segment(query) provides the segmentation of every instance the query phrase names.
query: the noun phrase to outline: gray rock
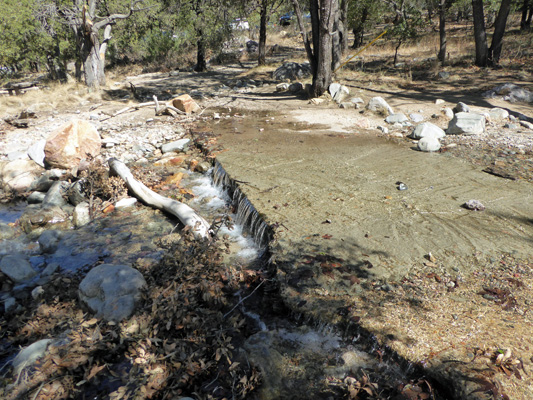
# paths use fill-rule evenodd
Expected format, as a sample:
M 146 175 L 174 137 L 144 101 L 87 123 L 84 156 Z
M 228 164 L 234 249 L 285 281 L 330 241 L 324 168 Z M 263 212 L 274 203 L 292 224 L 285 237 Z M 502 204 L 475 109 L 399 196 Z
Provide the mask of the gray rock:
M 389 129 L 387 127 L 381 126 L 377 126 L 377 129 L 384 133 L 384 134 L 388 134 L 389 133 Z
M 469 106 L 462 102 L 460 102 L 454 107 L 453 111 L 455 114 L 463 112 L 465 113 L 469 113 L 470 111 L 470 110 Z
M 504 126 L 504 128 L 506 128 L 515 130 L 519 128 L 519 125 L 514 123 L 506 123 Z
M 207 173 L 212 166 L 212 164 L 208 162 L 204 161 L 200 162 L 199 162 L 195 168 L 195 171 L 201 173 Z
M 53 341 L 52 339 L 43 339 L 36 342 L 20 351 L 13 361 L 12 363 L 14 375 L 18 375 L 24 368 L 32 365 L 40 358 L 44 356 L 48 347 Z
M 50 169 L 52 170 L 45 171 L 42 175 L 33 181 L 30 190 L 33 190 L 42 192 L 46 192 L 52 187 L 54 183 L 58 182 L 63 176 L 66 172 L 64 170 L 56 169 Z
M 455 114 L 453 119 L 449 123 L 446 133 L 449 134 L 478 135 L 481 134 L 485 131 L 485 117 L 479 114 L 473 113 L 460 112 L 460 113 Z
M 35 191 L 28 196 L 27 201 L 30 204 L 38 204 L 42 203 L 46 195 L 46 193 Z
M 478 211 L 482 211 L 485 210 L 485 206 L 478 200 L 473 199 L 468 201 L 464 204 L 464 207 L 470 210 Z
M 533 92 L 514 84 L 510 83 L 506 83 L 498 86 L 493 89 L 483 93 L 484 97 L 492 98 L 498 96 L 504 96 L 503 99 L 511 102 L 520 101 L 529 102 L 533 102 Z
M 4 309 L 6 313 L 8 313 L 15 310 L 17 307 L 17 303 L 15 298 L 13 297 L 7 297 L 4 301 Z
M 409 113 L 409 118 L 415 123 L 419 123 L 423 121 L 424 119 L 423 115 L 416 113 L 411 113 L 410 115 Z
M 256 41 L 250 40 L 246 42 L 246 48 L 248 53 L 256 53 L 258 50 L 259 45 Z
M 304 63 L 300 64 L 295 62 L 286 62 L 281 66 L 276 69 L 273 74 L 273 78 L 280 81 L 291 80 L 289 81 L 302 79 L 311 76 L 311 69 L 309 63 Z
M 67 199 L 67 191 L 70 186 L 67 182 L 61 181 L 53 183 L 53 184 L 48 191 L 45 196 L 42 203 L 44 208 L 54 207 L 55 206 L 59 207 L 63 206 L 67 204 L 66 197 Z
M 392 114 L 385 118 L 385 122 L 389 123 L 390 124 L 399 123 L 403 123 L 408 121 L 408 119 L 406 115 L 402 113 L 395 113 L 397 114 Z
M 392 109 L 385 100 L 381 97 L 373 97 L 369 102 L 366 108 L 371 111 L 380 114 L 388 116 L 389 115 L 394 114 L 393 110 Z
M 130 207 L 134 205 L 138 202 L 136 198 L 128 197 L 130 198 L 125 198 L 120 200 L 115 204 L 115 208 L 120 209 L 118 208 L 123 208 Z
M 449 79 L 450 77 L 450 73 L 445 71 L 440 71 L 438 74 L 438 78 L 441 79 Z
M 4 256 L 0 262 L 0 271 L 6 275 L 12 280 L 17 283 L 26 281 L 34 277 L 38 273 L 33 268 L 25 256 L 18 254 Z
M 340 103 L 339 107 L 345 109 L 352 109 L 356 108 L 357 104 L 350 102 L 344 102 Z
M 69 202 L 75 206 L 76 206 L 81 203 L 87 201 L 87 199 L 85 195 L 83 185 L 85 184 L 81 181 L 77 181 L 72 184 L 71 185 L 67 191 L 68 198 Z
M 304 87 L 302 83 L 300 82 L 294 82 L 290 84 L 288 90 L 292 93 L 299 93 L 303 91 L 304 89 Z
M 172 152 L 176 152 L 183 151 L 186 146 L 188 146 L 190 139 L 186 138 L 187 139 L 182 139 L 172 142 L 166 144 L 161 147 L 161 151 L 164 153 Z
M 440 141 L 435 137 L 433 137 L 427 136 L 429 137 L 424 137 L 419 140 L 417 146 L 419 150 L 426 152 L 433 152 L 438 151 L 441 147 Z
M 60 269 L 60 265 L 57 263 L 51 263 L 42 271 L 41 276 L 50 276 L 59 271 Z
M 134 311 L 137 303 L 141 297 L 140 289 L 146 286 L 146 281 L 140 272 L 126 265 L 122 265 L 102 264 L 92 269 L 83 280 L 79 287 L 79 296 L 81 301 L 98 317 L 108 321 L 115 321 L 117 322 L 129 317 Z
M 446 107 L 441 110 L 442 112 L 446 117 L 449 120 L 453 119 L 454 115 L 454 113 L 452 109 L 448 107 Z
M 44 290 L 42 286 L 37 286 L 31 291 L 31 295 L 34 300 L 36 300 L 43 295 L 45 291 Z
M 533 123 L 531 123 L 527 121 L 520 121 L 520 125 L 528 129 L 533 130 Z
M 506 119 L 509 117 L 509 113 L 507 110 L 500 108 L 492 108 L 489 112 L 490 119 L 494 121 L 498 121 L 501 120 Z
M 87 224 L 90 222 L 90 212 L 89 203 L 85 202 L 82 202 L 77 205 L 76 206 L 73 213 L 73 218 L 72 223 L 73 221 L 74 226 L 78 228 Z
M 50 254 L 54 253 L 57 249 L 60 241 L 63 235 L 62 231 L 54 230 L 47 230 L 40 235 L 38 241 L 40 249 L 42 253 Z
M 411 135 L 412 138 L 416 139 L 420 139 L 426 137 L 431 137 L 439 139 L 445 137 L 445 133 L 442 129 L 435 125 L 429 122 L 425 122 L 416 126 Z
M 31 145 L 28 149 L 27 153 L 30 158 L 36 163 L 42 167 L 44 167 L 44 161 L 45 155 L 44 150 L 46 142 L 46 140 L 42 139 Z

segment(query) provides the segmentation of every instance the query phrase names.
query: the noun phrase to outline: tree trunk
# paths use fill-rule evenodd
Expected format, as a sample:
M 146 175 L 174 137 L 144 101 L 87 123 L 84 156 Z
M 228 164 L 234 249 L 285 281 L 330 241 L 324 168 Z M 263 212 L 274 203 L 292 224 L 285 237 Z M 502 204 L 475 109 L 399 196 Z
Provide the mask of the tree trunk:
M 446 0 L 440 0 L 439 9 L 439 27 L 440 47 L 438 55 L 438 59 L 443 66 L 445 63 L 447 49 L 446 26 Z
M 522 30 L 526 30 L 530 28 L 531 24 L 531 18 L 533 14 L 533 7 L 532 0 L 524 0 L 523 2 L 521 20 L 520 29 Z M 529 12 L 529 19 L 528 16 L 528 10 Z
M 340 19 L 340 15 L 338 5 L 338 0 L 332 3 L 332 8 L 330 14 L 333 20 L 333 23 L 331 31 L 332 47 L 332 65 L 331 67 L 333 71 L 340 65 L 342 58 L 342 51 L 341 46 L 342 32 L 343 28 Z
M 488 56 L 489 62 L 491 65 L 495 65 L 499 63 L 505 30 L 506 24 L 511 6 L 512 0 L 502 0 L 498 14 L 496 18 L 494 26 L 495 28 Z
M 206 48 L 204 40 L 202 36 L 202 31 L 201 29 L 197 31 L 198 38 L 197 41 L 197 63 L 194 70 L 197 72 L 202 72 L 207 71 L 206 54 Z
M 340 7 L 340 32 L 341 36 L 340 40 L 341 52 L 342 55 L 346 54 L 348 47 L 348 0 L 342 0 Z
M 268 0 L 262 0 L 261 4 L 260 15 L 259 43 L 258 54 L 258 65 L 266 65 L 266 43 L 267 27 L 267 23 L 269 18 L 268 13 Z
M 364 38 L 364 29 L 366 21 L 367 21 L 369 12 L 367 7 L 364 7 L 361 14 L 360 23 L 357 27 L 353 29 L 354 39 L 353 46 L 352 44 L 352 49 L 355 49 L 359 47 L 363 44 Z
M 315 54 L 311 45 L 311 41 L 308 36 L 306 31 L 300 6 L 298 0 L 291 0 L 297 19 L 300 30 L 300 34 L 301 34 L 306 52 L 310 65 L 313 76 L 315 75 L 316 67 Z M 311 7 L 311 11 L 312 27 L 313 25 L 313 11 Z
M 483 0 L 472 0 L 472 4 L 474 24 L 474 33 L 476 53 L 475 64 L 480 67 L 487 67 L 489 63 L 487 42 L 485 25 L 484 18 Z
M 315 0 L 311 2 L 319 7 L 319 20 L 318 22 L 319 28 L 316 40 L 318 46 L 315 50 L 317 65 L 316 73 L 313 77 L 312 93 L 313 97 L 319 97 L 327 90 L 332 81 L 332 46 L 333 42 L 332 37 L 334 21 L 335 20 L 334 13 L 338 11 L 338 0 Z M 312 35 L 315 37 L 315 30 Z

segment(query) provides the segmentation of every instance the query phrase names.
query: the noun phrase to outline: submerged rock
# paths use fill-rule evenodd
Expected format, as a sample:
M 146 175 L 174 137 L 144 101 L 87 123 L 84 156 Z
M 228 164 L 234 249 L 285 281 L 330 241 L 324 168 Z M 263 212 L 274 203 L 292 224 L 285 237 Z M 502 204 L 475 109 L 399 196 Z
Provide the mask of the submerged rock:
M 25 256 L 16 254 L 18 255 L 8 255 L 4 256 L 0 262 L 0 271 L 9 277 L 13 281 L 17 283 L 26 281 L 34 277 L 38 273 L 33 268 L 30 263 Z
M 81 301 L 98 317 L 108 321 L 115 321 L 117 322 L 129 317 L 134 311 L 137 303 L 141 297 L 141 289 L 146 286 L 146 281 L 139 271 L 129 266 L 125 265 L 102 264 L 92 269 L 83 280 L 79 287 L 79 296 Z

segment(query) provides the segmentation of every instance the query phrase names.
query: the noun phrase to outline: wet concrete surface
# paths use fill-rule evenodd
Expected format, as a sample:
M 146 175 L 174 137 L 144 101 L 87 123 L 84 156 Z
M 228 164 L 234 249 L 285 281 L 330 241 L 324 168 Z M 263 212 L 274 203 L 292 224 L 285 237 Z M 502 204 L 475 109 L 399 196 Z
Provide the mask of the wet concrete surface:
M 429 372 L 447 384 L 452 383 L 451 396 L 463 399 L 483 398 L 474 382 L 478 377 L 471 367 L 466 367 L 472 348 L 490 341 L 522 353 L 529 364 L 531 349 L 522 345 L 532 324 L 526 300 L 520 313 L 502 315 L 501 307 L 474 299 L 478 285 L 503 276 L 500 261 L 504 255 L 516 260 L 531 260 L 533 256 L 533 187 L 529 182 L 505 180 L 482 172 L 480 168 L 446 154 L 418 152 L 409 141 L 383 138 L 362 130 L 339 133 L 325 125 L 308 125 L 294 120 L 288 115 L 272 112 L 227 119 L 211 126 L 226 150 L 217 157 L 231 177 L 242 183 L 241 188 L 257 209 L 276 230 L 276 240 L 271 244 L 282 298 L 292 310 L 329 323 L 343 323 L 350 319 L 408 361 L 424 365 Z M 408 295 L 403 284 L 430 275 L 447 278 L 448 289 L 421 283 L 414 295 Z M 505 389 L 510 395 L 527 396 L 533 392 L 533 383 L 529 380 Z M 476 198 L 486 206 L 486 211 L 473 211 L 463 208 L 463 203 Z M 531 266 L 516 262 L 515 276 L 531 279 Z M 476 313 L 475 323 L 465 318 L 456 323 L 449 316 L 454 310 L 460 314 Z M 438 346 L 448 348 L 436 357 L 430 356 Z M 503 340 L 499 332 L 504 326 L 510 330 Z M 450 287 L 459 287 L 459 281 L 463 291 L 451 293 Z M 310 112 L 327 113 L 332 110 L 318 109 Z M 400 182 L 407 186 L 407 190 L 398 190 Z M 451 359 L 464 364 L 445 364 Z

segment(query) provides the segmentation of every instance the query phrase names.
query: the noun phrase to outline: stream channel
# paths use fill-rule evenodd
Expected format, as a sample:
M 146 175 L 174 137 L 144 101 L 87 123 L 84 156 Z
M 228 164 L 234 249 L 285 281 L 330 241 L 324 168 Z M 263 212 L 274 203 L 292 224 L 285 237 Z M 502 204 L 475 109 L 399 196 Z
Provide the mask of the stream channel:
M 385 387 L 386 392 L 400 391 L 412 382 L 414 369 L 389 356 L 384 358 L 377 345 L 359 335 L 341 333 L 332 327 L 319 324 L 287 311 L 276 292 L 275 284 L 268 284 L 253 293 L 236 293 L 242 312 L 248 319 L 250 335 L 243 346 L 250 361 L 260 369 L 263 381 L 258 397 L 262 399 L 287 399 L 338 398 L 351 384 L 368 376 L 370 381 L 379 383 L 377 394 Z M 81 272 L 98 262 L 132 264 L 140 258 L 155 263 L 162 258 L 164 251 L 156 245 L 158 239 L 175 231 L 177 222 L 159 211 L 138 204 L 126 208 L 118 209 L 75 230 L 62 231 L 54 248 L 44 251 L 37 241 L 43 230 L 38 230 L 25 234 L 6 229 L 34 207 L 25 203 L 0 206 L 0 257 L 15 253 L 25 255 L 34 269 L 40 272 L 32 279 L 0 293 L 2 304 L 13 295 L 19 307 L 27 300 L 31 289 L 46 282 L 46 270 L 59 268 L 66 273 Z M 230 212 L 234 225 L 231 230 L 224 225 L 218 234 L 228 235 L 232 244 L 231 254 L 226 261 L 242 268 L 268 268 L 269 245 L 272 235 L 271 229 L 240 190 L 237 183 L 228 176 L 218 161 L 207 174 L 191 173 L 182 181 L 182 187 L 190 189 L 195 197 L 190 205 L 209 221 Z M 0 368 L 13 359 L 14 350 L 3 342 L 3 354 L 10 354 L 0 362 Z

